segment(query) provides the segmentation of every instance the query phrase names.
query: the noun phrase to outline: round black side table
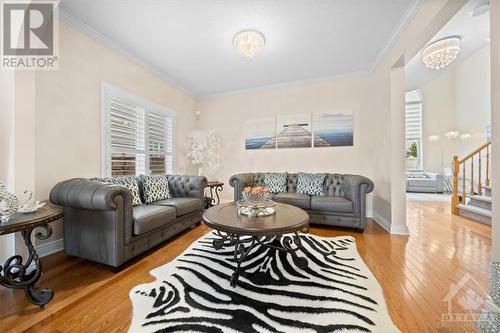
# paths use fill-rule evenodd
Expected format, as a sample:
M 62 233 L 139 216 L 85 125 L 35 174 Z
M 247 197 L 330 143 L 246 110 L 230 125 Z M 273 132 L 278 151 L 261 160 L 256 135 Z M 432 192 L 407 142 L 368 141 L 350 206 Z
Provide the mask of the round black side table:
M 223 189 L 224 182 L 213 181 L 208 181 L 207 184 L 208 193 L 206 193 L 205 200 L 205 209 L 218 205 L 219 205 L 220 202 L 219 191 L 220 193 Z

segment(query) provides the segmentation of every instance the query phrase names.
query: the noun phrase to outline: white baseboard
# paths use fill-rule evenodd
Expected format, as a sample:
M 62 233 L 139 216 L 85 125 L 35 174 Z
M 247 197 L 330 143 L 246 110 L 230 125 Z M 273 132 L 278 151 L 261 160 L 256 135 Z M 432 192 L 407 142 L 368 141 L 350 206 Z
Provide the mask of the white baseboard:
M 409 230 L 407 226 L 405 224 L 404 226 L 398 225 L 393 225 L 387 220 L 374 211 L 372 215 L 372 217 L 377 224 L 378 224 L 385 230 L 391 234 L 400 235 L 409 235 Z
M 38 245 L 35 248 L 39 256 L 42 257 L 61 251 L 64 249 L 64 245 L 63 240 L 62 238 L 53 241 Z
M 407 226 L 405 225 L 401 225 L 395 226 L 391 225 L 391 229 L 390 233 L 392 234 L 399 235 L 409 235 L 409 230 Z
M 375 212 L 373 212 L 371 218 L 379 225 L 385 230 L 389 233 L 391 233 L 391 223 L 377 213 Z

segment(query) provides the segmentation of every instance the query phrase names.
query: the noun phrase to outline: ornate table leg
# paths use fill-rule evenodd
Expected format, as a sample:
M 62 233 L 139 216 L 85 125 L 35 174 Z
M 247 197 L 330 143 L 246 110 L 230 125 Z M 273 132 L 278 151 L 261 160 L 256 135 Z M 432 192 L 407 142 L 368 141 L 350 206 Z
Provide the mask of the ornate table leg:
M 278 242 L 282 243 L 282 246 L 271 245 L 273 243 L 269 241 L 269 237 L 263 241 L 257 240 L 258 244 L 264 246 L 275 249 L 275 250 L 284 251 L 288 252 L 292 257 L 294 264 L 298 267 L 304 269 L 308 267 L 308 262 L 306 258 L 298 255 L 297 252 L 302 249 L 302 245 L 300 237 L 296 231 L 293 235 L 278 235 L 274 237 Z
M 219 192 L 220 192 L 224 189 L 223 188 L 222 186 L 218 186 L 214 188 L 215 196 L 216 194 L 216 200 L 213 196 L 212 193 L 212 189 L 210 190 L 211 196 L 211 206 L 219 205 L 220 201 Z
M 4 267 L 0 266 L 0 284 L 7 288 L 24 289 L 26 297 L 32 303 L 41 307 L 45 306 L 53 297 L 53 291 L 50 289 L 44 289 L 36 290 L 34 286 L 41 276 L 42 271 L 42 267 L 40 259 L 31 241 L 31 236 L 34 229 L 40 227 L 44 229 L 44 232 L 38 232 L 34 234 L 37 239 L 46 239 L 52 235 L 52 229 L 47 223 L 30 229 L 22 230 L 21 233 L 28 250 L 29 254 L 27 261 L 23 264 L 23 258 L 19 255 L 15 255 L 11 257 L 5 262 Z M 33 262 L 33 269 L 28 273 L 28 269 Z
M 240 238 L 241 237 L 237 236 L 234 251 L 234 259 L 237 264 L 237 266 L 234 272 L 231 277 L 230 281 L 230 285 L 234 288 L 239 278 L 239 276 L 241 268 L 241 264 L 245 261 L 247 256 L 249 253 L 254 247 L 256 243 L 256 239 L 255 236 L 252 240 L 251 244 L 247 247 L 246 248 L 244 243 L 240 242 Z
M 301 239 L 297 232 L 295 232 L 295 236 L 288 236 L 288 235 L 283 238 L 283 247 L 285 251 L 291 254 L 293 262 L 294 262 L 297 267 L 304 269 L 308 267 L 308 262 L 306 258 L 301 256 L 297 255 L 297 251 L 302 249 L 302 246 Z
M 216 232 L 220 239 L 214 239 L 212 243 L 214 249 L 219 250 L 227 246 L 234 246 L 234 260 L 236 264 L 235 270 L 230 279 L 230 286 L 235 287 L 240 275 L 241 267 L 242 264 L 246 259 L 251 250 L 256 246 L 263 246 L 280 251 L 284 251 L 290 254 L 295 265 L 300 268 L 304 269 L 308 267 L 308 260 L 304 257 L 297 254 L 298 251 L 303 249 L 300 236 L 296 231 L 294 235 L 258 236 L 243 238 L 235 234 L 228 234 L 217 231 Z M 282 245 L 273 245 L 273 240 L 275 240 Z

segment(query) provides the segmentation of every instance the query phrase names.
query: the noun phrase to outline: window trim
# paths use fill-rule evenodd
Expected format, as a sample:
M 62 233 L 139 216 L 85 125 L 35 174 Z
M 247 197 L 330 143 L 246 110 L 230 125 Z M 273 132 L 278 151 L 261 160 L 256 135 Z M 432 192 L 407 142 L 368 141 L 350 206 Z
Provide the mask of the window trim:
M 148 141 L 149 133 L 149 112 L 155 112 L 172 118 L 172 153 L 165 153 L 166 158 L 171 155 L 172 159 L 172 174 L 176 168 L 176 112 L 166 107 L 130 93 L 101 80 L 101 97 L 100 148 L 100 177 L 111 177 L 111 154 L 110 115 L 110 99 L 114 98 L 124 102 L 136 105 L 145 110 L 145 122 L 146 126 L 145 131 L 145 166 L 146 174 L 150 174 L 149 156 L 150 154 Z

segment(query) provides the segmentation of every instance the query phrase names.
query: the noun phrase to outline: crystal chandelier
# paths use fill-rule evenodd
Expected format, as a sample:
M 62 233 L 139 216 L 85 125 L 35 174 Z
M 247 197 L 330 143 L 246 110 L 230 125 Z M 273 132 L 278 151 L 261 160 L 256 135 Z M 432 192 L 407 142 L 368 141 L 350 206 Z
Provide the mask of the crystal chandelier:
M 235 35 L 233 40 L 233 44 L 237 52 L 242 56 L 246 58 L 252 58 L 258 54 L 263 50 L 265 44 L 265 40 L 263 34 L 255 30 L 245 30 L 240 32 Z
M 431 69 L 438 70 L 444 68 L 456 60 L 457 56 L 460 51 L 460 37 L 450 37 L 448 38 L 442 39 L 434 42 L 426 46 L 422 51 L 423 61 L 426 67 Z

